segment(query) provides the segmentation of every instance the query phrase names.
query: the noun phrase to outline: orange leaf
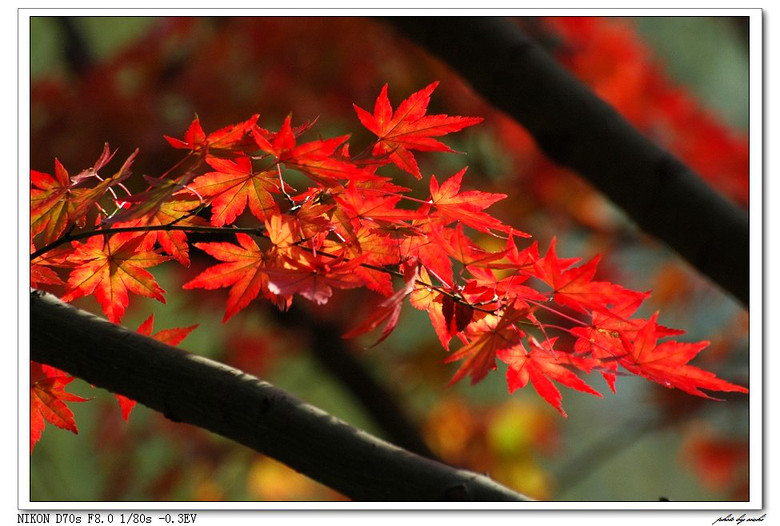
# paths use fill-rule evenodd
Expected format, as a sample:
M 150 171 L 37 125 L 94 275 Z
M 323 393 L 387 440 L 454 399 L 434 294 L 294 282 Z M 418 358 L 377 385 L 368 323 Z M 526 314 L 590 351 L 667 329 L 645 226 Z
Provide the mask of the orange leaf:
M 264 254 L 250 236 L 238 232 L 236 235 L 239 245 L 224 242 L 212 243 L 196 243 L 195 246 L 217 259 L 224 262 L 208 268 L 192 280 L 182 286 L 186 289 L 200 288 L 213 289 L 224 287 L 231 287 L 228 296 L 227 308 L 222 322 L 225 322 L 249 304 L 258 294 L 262 289 L 267 288 L 267 277 L 264 270 Z
M 114 234 L 105 242 L 105 235 L 95 235 L 83 244 L 74 243 L 75 251 L 67 260 L 75 265 L 68 280 L 68 289 L 61 298 L 64 301 L 71 301 L 86 295 L 95 294 L 109 320 L 115 323 L 119 323 L 129 302 L 128 292 L 156 299 L 165 304 L 164 291 L 144 268 L 152 267 L 170 259 L 151 250 L 144 250 L 142 246 L 146 234 L 130 233 Z
M 206 160 L 214 170 L 194 179 L 190 187 L 202 196 L 211 198 L 212 214 L 211 223 L 216 226 L 231 225 L 248 204 L 252 214 L 260 220 L 265 220 L 278 208 L 271 192 L 278 192 L 279 182 L 275 171 L 254 172 L 249 156 L 242 155 L 233 160 L 217 158 L 210 158 Z

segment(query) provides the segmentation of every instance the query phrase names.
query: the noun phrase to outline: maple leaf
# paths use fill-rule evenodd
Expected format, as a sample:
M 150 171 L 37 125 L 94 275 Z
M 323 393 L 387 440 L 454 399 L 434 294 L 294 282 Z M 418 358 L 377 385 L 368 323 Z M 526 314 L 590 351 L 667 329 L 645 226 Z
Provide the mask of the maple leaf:
M 514 324 L 525 316 L 524 312 L 508 308 L 501 316 L 489 315 L 468 326 L 468 336 L 469 342 L 444 361 L 448 363 L 460 360 L 464 361 L 451 379 L 450 385 L 454 384 L 468 374 L 471 379 L 471 384 L 475 384 L 484 378 L 490 370 L 496 370 L 495 358 L 498 352 L 517 345 L 525 334 Z
M 254 136 L 258 147 L 267 153 L 274 155 L 278 161 L 286 166 L 299 170 L 318 183 L 329 187 L 339 184 L 339 179 L 356 180 L 373 180 L 379 177 L 348 161 L 335 158 L 336 151 L 349 139 L 348 135 L 323 140 L 307 142 L 296 146 L 296 137 L 291 125 L 291 116 L 288 115 L 283 123 L 281 128 L 270 141 L 260 133 L 255 131 Z
M 55 240 L 69 228 L 84 222 L 84 216 L 90 207 L 94 205 L 112 185 L 117 184 L 130 175 L 130 168 L 139 150 L 129 156 L 120 169 L 112 176 L 99 181 L 94 187 L 84 187 L 91 177 L 97 178 L 97 171 L 103 167 L 113 155 L 108 153 L 108 145 L 104 145 L 104 152 L 92 168 L 83 171 L 72 179 L 65 168 L 57 158 L 53 175 L 31 169 L 31 238 L 43 231 L 43 245 Z
M 578 267 L 568 268 L 577 259 L 559 259 L 555 253 L 556 240 L 554 237 L 544 258 L 537 260 L 535 264 L 535 275 L 553 288 L 554 297 L 557 302 L 582 312 L 586 312 L 590 310 L 603 310 L 612 307 L 618 309 L 629 307 L 637 307 L 649 294 L 629 290 L 613 283 L 593 281 L 600 256 L 596 256 L 588 262 Z
M 416 308 L 427 312 L 431 321 L 432 326 L 442 346 L 445 350 L 449 350 L 449 344 L 454 334 L 451 330 L 451 324 L 445 317 L 443 311 L 443 300 L 444 294 L 426 284 L 431 284 L 429 275 L 424 266 L 420 270 L 420 276 L 414 289 L 409 296 L 411 305 Z
M 351 183 L 347 186 L 345 190 L 334 195 L 334 199 L 351 219 L 359 219 L 363 222 L 368 221 L 388 225 L 406 225 L 408 221 L 419 218 L 419 213 L 415 211 L 397 208 L 397 204 L 403 199 L 402 195 L 372 188 L 364 188 Z
M 249 235 L 237 232 L 236 237 L 239 245 L 225 242 L 203 243 L 195 243 L 196 247 L 204 251 L 216 259 L 223 262 L 208 268 L 192 280 L 183 285 L 184 289 L 202 288 L 211 289 L 230 287 L 226 311 L 222 321 L 226 322 L 233 316 L 248 305 L 255 298 L 262 289 L 267 287 L 267 276 L 263 267 L 265 259 L 264 253 Z
M 416 231 L 405 236 L 401 243 L 401 251 L 404 256 L 418 258 L 425 268 L 435 277 L 449 288 L 454 288 L 454 278 L 452 262 L 446 249 L 436 239 L 433 234 L 433 225 L 429 222 L 416 221 L 412 224 Z
M 251 133 L 255 126 L 260 114 L 256 114 L 245 121 L 235 124 L 226 126 L 212 133 L 207 136 L 201 126 L 199 118 L 197 114 L 186 131 L 183 140 L 178 139 L 165 135 L 164 137 L 173 148 L 189 150 L 194 153 L 204 153 L 207 158 L 215 155 L 228 154 L 232 155 L 233 151 L 255 147 L 251 137 Z
M 188 191 L 174 195 L 162 204 L 148 222 L 149 225 L 166 225 L 175 224 L 181 226 L 204 226 L 208 224 L 203 218 L 190 214 L 201 204 L 201 200 L 194 198 Z M 178 230 L 162 230 L 150 233 L 160 245 L 164 252 L 170 255 L 185 266 L 189 266 L 189 245 L 185 232 Z
M 403 300 L 414 290 L 420 269 L 419 263 L 415 260 L 408 260 L 403 263 L 404 286 L 382 302 L 360 325 L 343 335 L 344 338 L 352 338 L 359 335 L 373 330 L 384 322 L 385 324 L 379 338 L 371 347 L 375 347 L 390 335 L 396 326 L 399 319 Z
M 45 254 L 35 258 L 30 264 L 31 287 L 36 287 L 43 284 L 54 285 L 64 285 L 58 274 L 50 267 L 59 264 L 50 258 L 51 254 Z M 30 251 L 32 255 L 36 250 L 34 243 L 31 240 L 30 245 Z
M 261 220 L 265 220 L 278 208 L 272 194 L 279 191 L 278 177 L 274 171 L 254 172 L 250 158 L 244 154 L 233 159 L 210 158 L 206 161 L 214 170 L 194 179 L 190 187 L 203 197 L 211 197 L 212 214 L 211 223 L 216 226 L 231 225 L 248 204 L 253 215 Z
M 127 214 L 121 212 L 107 220 L 103 221 L 102 225 L 110 225 L 115 228 L 155 226 L 208 226 L 209 222 L 195 214 L 203 202 L 189 191 L 184 191 L 173 193 L 178 185 L 174 183 L 172 185 L 164 184 L 157 189 L 166 196 L 152 191 L 144 192 L 152 196 L 149 201 L 141 201 L 137 206 L 127 209 Z M 163 230 L 156 230 L 148 232 L 143 245 L 145 249 L 151 249 L 155 242 L 159 242 L 163 252 L 167 253 L 185 266 L 190 266 L 188 235 L 183 231 L 171 228 Z M 116 220 L 128 218 L 128 220 L 120 222 Z
M 497 357 L 509 366 L 507 372 L 507 381 L 510 393 L 526 386 L 530 380 L 538 394 L 554 407 L 564 417 L 568 417 L 561 404 L 562 397 L 560 392 L 551 380 L 554 380 L 573 389 L 600 397 L 603 396 L 587 384 L 572 371 L 561 364 L 553 347 L 556 338 L 547 339 L 541 346 L 534 338 L 528 338 L 532 348 L 528 352 L 521 343 L 498 350 Z
M 463 331 L 471 323 L 474 313 L 473 307 L 455 299 L 449 295 L 443 295 L 442 300 L 442 314 L 447 325 L 449 335 L 453 335 Z
M 284 256 L 284 262 L 283 266 L 266 267 L 265 271 L 268 276 L 268 289 L 273 293 L 290 299 L 295 292 L 320 305 L 326 304 L 332 294 L 332 286 L 343 289 L 364 286 L 363 280 L 353 270 L 364 262 L 364 256 L 345 261 L 341 258 L 334 259 L 304 251 L 299 251 L 294 259 L 288 256 Z
M 491 267 L 495 269 L 510 269 L 516 272 L 530 276 L 535 274 L 535 264 L 540 257 L 538 249 L 538 242 L 534 241 L 531 245 L 522 250 L 518 249 L 513 237 L 511 234 L 507 239 L 506 247 L 504 253 L 506 262 L 499 262 L 491 264 Z
M 637 310 L 637 305 L 627 304 L 619 308 L 595 310 L 592 314 L 592 321 L 590 326 L 584 327 L 573 327 L 570 331 L 572 335 L 577 336 L 574 347 L 576 354 L 583 356 L 588 356 L 593 359 L 591 363 L 600 371 L 612 392 L 616 392 L 615 387 L 616 374 L 618 365 L 617 359 L 625 354 L 623 339 L 634 340 L 640 330 L 644 327 L 648 320 L 629 317 Z M 683 334 L 684 331 L 656 325 L 656 334 L 659 338 Z
M 67 171 L 57 158 L 55 161 L 55 168 L 53 176 L 47 173 L 31 170 L 31 215 L 31 237 L 45 230 L 43 242 L 47 243 L 57 238 L 70 225 L 74 218 L 75 208 L 67 197 L 72 193 L 70 178 Z
M 165 304 L 164 291 L 156 282 L 151 274 L 144 269 L 159 264 L 171 258 L 143 248 L 145 235 L 136 233 L 122 233 L 113 235 L 106 242 L 105 235 L 94 235 L 84 244 L 74 243 L 75 251 L 67 260 L 75 265 L 68 278 L 68 288 L 61 299 L 68 302 L 86 295 L 95 294 L 109 320 L 115 323 L 119 323 L 129 302 L 128 292 L 156 299 Z
M 632 341 L 625 337 L 621 338 L 626 353 L 618 360 L 627 370 L 669 388 L 677 388 L 694 395 L 706 398 L 715 399 L 699 389 L 704 389 L 714 391 L 735 392 L 748 393 L 747 388 L 717 378 L 715 374 L 688 364 L 696 355 L 709 345 L 708 341 L 689 343 L 674 341 L 668 341 L 657 344 L 658 336 L 657 312 L 637 333 L 636 338 Z
M 64 402 L 82 402 L 88 400 L 65 391 L 65 386 L 75 379 L 64 372 L 50 366 L 31 361 L 30 365 L 31 377 L 30 410 L 30 440 L 30 450 L 32 454 L 34 446 L 40 439 L 47 422 L 78 435 L 78 430 L 73 413 Z
M 345 255 L 352 258 L 362 257 L 362 265 L 354 268 L 354 272 L 362 279 L 366 287 L 385 296 L 390 296 L 394 293 L 391 276 L 388 272 L 381 269 L 396 267 L 403 264 L 404 259 L 400 254 L 398 240 L 380 230 L 361 225 L 359 229 L 349 239 L 346 247 L 341 243 L 327 243 L 323 246 L 330 252 L 337 253 L 340 247 L 344 247 Z M 327 248 L 332 245 L 333 249 Z
M 152 338 L 163 343 L 173 346 L 177 345 L 189 335 L 192 331 L 198 327 L 198 324 L 183 328 L 172 328 L 159 331 L 153 335 L 152 333 L 154 321 L 154 315 L 150 313 L 150 316 L 141 324 L 137 330 L 138 333 Z M 115 397 L 119 403 L 123 419 L 127 422 L 131 412 L 137 402 L 121 394 L 115 394 Z
M 102 221 L 103 225 L 114 225 L 118 223 L 128 223 L 135 220 L 147 220 L 155 216 L 160 210 L 171 198 L 185 186 L 181 180 L 163 179 L 143 176 L 150 186 L 146 191 L 128 196 L 123 198 L 124 204 L 121 210 Z M 183 180 L 191 176 L 186 175 Z
M 373 155 L 388 154 L 391 161 L 401 169 L 413 175 L 418 179 L 422 178 L 418 165 L 410 150 L 454 152 L 451 148 L 432 137 L 445 135 L 479 123 L 483 118 L 440 115 L 426 115 L 431 95 L 439 83 L 435 82 L 404 99 L 394 113 L 387 94 L 387 84 L 384 85 L 375 103 L 373 115 L 353 103 L 353 106 L 361 123 L 379 138 L 373 149 Z
M 483 250 L 464 234 L 462 224 L 459 223 L 454 230 L 450 228 L 444 229 L 439 225 L 431 225 L 431 236 L 446 253 L 455 260 L 473 269 L 488 265 L 493 261 L 500 259 L 504 256 L 504 252 L 490 253 Z
M 482 211 L 493 204 L 507 197 L 505 194 L 489 193 L 478 191 L 472 191 L 460 192 L 462 177 L 468 168 L 464 168 L 440 185 L 433 174 L 430 180 L 430 188 L 431 202 L 436 210 L 435 217 L 440 217 L 447 223 L 456 221 L 486 233 L 490 233 L 494 230 L 526 237 L 531 236 L 505 225 L 497 219 Z

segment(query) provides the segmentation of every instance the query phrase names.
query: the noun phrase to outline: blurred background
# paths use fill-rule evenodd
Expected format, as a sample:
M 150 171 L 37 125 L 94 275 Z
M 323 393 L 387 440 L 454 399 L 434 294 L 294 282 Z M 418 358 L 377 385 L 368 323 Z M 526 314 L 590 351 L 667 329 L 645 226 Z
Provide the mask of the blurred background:
M 685 341 L 711 340 L 712 344 L 694 363 L 742 386 L 748 381 L 748 313 L 657 242 L 646 237 L 588 184 L 543 157 L 526 131 L 481 100 L 457 75 L 378 21 L 361 18 L 250 18 L 32 17 L 31 22 L 31 167 L 50 173 L 56 156 L 72 174 L 93 164 L 107 141 L 123 158 L 139 147 L 134 173 L 160 175 L 181 158 L 162 136 L 181 137 L 196 113 L 207 133 L 260 112 L 260 126 L 275 130 L 290 111 L 297 123 L 320 118 L 313 133 L 328 137 L 353 132 L 353 144 L 370 139 L 355 117 L 352 103 L 369 109 L 385 82 L 393 105 L 435 80 L 441 80 L 428 112 L 485 117 L 483 124 L 447 138 L 447 145 L 468 155 L 418 155 L 423 173 L 446 177 L 468 164 L 467 183 L 471 187 L 510 195 L 490 211 L 505 222 L 534 235 L 544 251 L 555 235 L 561 257 L 603 256 L 598 277 L 653 294 L 639 313 L 645 317 L 660 309 L 659 323 L 686 330 Z M 406 306 L 397 330 L 376 348 L 365 350 L 374 340 L 343 340 L 337 336 L 346 331 L 372 293 L 339 293 L 321 310 L 299 297 L 289 316 L 258 300 L 223 326 L 225 291 L 176 291 L 211 262 L 194 249 L 189 269 L 172 262 L 155 269 L 155 276 L 168 293 L 166 305 L 134 297 L 123 323 L 133 329 L 154 312 L 156 330 L 200 324 L 179 347 L 237 366 L 373 434 L 426 450 L 450 464 L 480 472 L 534 498 L 567 501 L 715 501 L 748 500 L 748 396 L 726 396 L 724 402 L 704 400 L 631 377 L 619 377 L 615 396 L 598 377 L 589 382 L 606 397 L 598 399 L 567 389 L 563 393 L 566 420 L 528 388 L 509 396 L 501 367 L 475 387 L 465 382 L 446 388 L 457 365 L 443 363 L 445 356 L 425 314 Z M 739 207 L 748 207 L 748 62 L 746 18 L 651 18 L 516 18 L 515 22 L 647 135 L 667 147 Z M 76 380 L 69 390 L 93 400 L 73 405 L 79 436 L 48 426 L 30 459 L 32 501 L 152 501 L 339 500 L 343 497 L 268 458 L 205 431 L 171 421 L 139 405 L 124 423 L 113 395 Z M 76 305 L 100 313 L 99 305 L 88 297 Z M 399 184 L 414 186 L 410 176 Z

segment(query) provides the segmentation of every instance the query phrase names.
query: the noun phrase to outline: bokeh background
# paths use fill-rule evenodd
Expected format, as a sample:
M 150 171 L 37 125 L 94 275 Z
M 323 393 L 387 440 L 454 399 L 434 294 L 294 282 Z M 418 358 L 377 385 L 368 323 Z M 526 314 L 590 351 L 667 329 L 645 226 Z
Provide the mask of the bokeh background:
M 645 236 L 585 182 L 543 157 L 523 128 L 490 107 L 446 67 L 378 21 L 361 18 L 250 18 L 32 17 L 31 22 L 31 168 L 51 172 L 55 156 L 72 172 L 92 165 L 107 141 L 123 157 L 140 147 L 134 173 L 160 175 L 180 158 L 162 136 L 181 136 L 196 113 L 207 132 L 260 113 L 261 126 L 274 130 L 291 111 L 296 123 L 319 118 L 315 132 L 327 137 L 353 132 L 353 141 L 364 139 L 351 104 L 370 109 L 382 85 L 388 83 L 393 105 L 436 79 L 442 83 L 433 96 L 430 113 L 483 116 L 486 122 L 447 139 L 448 145 L 468 155 L 419 155 L 422 173 L 448 176 L 468 164 L 469 186 L 510 195 L 490 211 L 508 223 L 534 235 L 544 249 L 556 235 L 561 256 L 587 258 L 603 253 L 599 276 L 638 290 L 654 290 L 641 314 L 661 310 L 660 323 L 687 330 L 688 341 L 710 340 L 713 344 L 694 363 L 738 384 L 748 384 L 748 313 L 657 242 Z M 748 499 L 748 396 L 727 396 L 723 403 L 703 400 L 631 377 L 618 377 L 616 396 L 596 377 L 590 383 L 606 396 L 601 400 L 565 389 L 563 403 L 570 417 L 563 419 L 529 388 L 509 396 L 501 368 L 475 387 L 465 382 L 446 388 L 456 365 L 448 363 L 425 314 L 406 307 L 396 332 L 374 349 L 364 350 L 373 340 L 341 341 L 322 350 L 325 337 L 348 329 L 372 294 L 338 294 L 321 310 L 296 297 L 297 311 L 289 318 L 258 301 L 223 326 L 224 291 L 181 291 L 179 287 L 210 263 L 194 250 L 191 268 L 166 263 L 155 274 L 167 294 L 167 305 L 134 297 L 123 323 L 134 329 L 153 312 L 156 330 L 200 324 L 180 347 L 226 362 L 268 381 L 362 429 L 387 438 L 394 423 L 383 422 L 370 398 L 388 398 L 433 453 L 451 464 L 488 474 L 499 482 L 536 498 L 569 501 L 727 501 Z M 646 134 L 670 149 L 740 207 L 748 207 L 748 55 L 746 19 L 718 17 L 646 18 L 519 18 L 514 21 Z M 266 457 L 207 432 L 171 421 L 139 405 L 125 424 L 112 394 L 76 381 L 69 390 L 93 400 L 72 405 L 79 428 L 79 436 L 48 426 L 30 458 L 31 501 L 184 501 L 339 500 L 343 497 Z M 355 395 L 356 377 L 369 378 L 373 388 Z M 101 313 L 96 303 L 87 297 L 77 305 Z

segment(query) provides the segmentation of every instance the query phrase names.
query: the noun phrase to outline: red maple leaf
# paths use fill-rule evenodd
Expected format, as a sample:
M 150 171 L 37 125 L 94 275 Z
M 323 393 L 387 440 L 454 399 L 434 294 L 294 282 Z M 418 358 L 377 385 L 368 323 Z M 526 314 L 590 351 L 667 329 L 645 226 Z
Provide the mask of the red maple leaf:
M 247 155 L 240 155 L 233 160 L 218 158 L 208 158 L 207 162 L 214 170 L 194 179 L 190 187 L 203 197 L 210 197 L 212 209 L 211 223 L 216 226 L 231 225 L 248 204 L 253 215 L 263 221 L 277 209 L 272 193 L 278 192 L 279 183 L 276 171 L 270 170 L 255 172 L 251 160 Z
M 160 264 L 170 258 L 143 247 L 145 235 L 137 233 L 121 233 L 113 235 L 106 242 L 105 235 L 95 235 L 84 244 L 74 243 L 75 251 L 67 260 L 75 266 L 68 279 L 68 289 L 61 298 L 64 301 L 71 301 L 86 295 L 95 294 L 109 320 L 115 323 L 119 323 L 129 302 L 128 292 L 156 299 L 165 304 L 164 291 L 156 282 L 151 274 L 143 269 Z
M 404 256 L 418 258 L 426 269 L 441 282 L 449 288 L 454 288 L 454 278 L 452 262 L 447 251 L 434 237 L 432 233 L 433 227 L 430 222 L 416 221 L 412 224 L 416 231 L 406 235 L 401 244 L 401 251 Z
M 254 135 L 258 148 L 276 157 L 278 161 L 286 166 L 299 170 L 318 183 L 329 187 L 339 184 L 339 179 L 356 180 L 370 180 L 377 179 L 376 175 L 361 168 L 346 160 L 336 158 L 338 150 L 343 147 L 349 135 L 322 140 L 307 142 L 296 146 L 296 137 L 291 125 L 291 116 L 288 115 L 279 131 L 270 140 L 261 133 L 255 131 Z
M 504 252 L 499 252 L 493 253 L 487 252 L 476 245 L 471 239 L 467 237 L 463 231 L 462 224 L 458 224 L 454 229 L 450 228 L 445 229 L 435 224 L 431 226 L 431 237 L 452 258 L 470 268 L 477 268 L 487 266 L 491 262 L 499 259 L 504 256 Z
M 306 251 L 298 251 L 295 258 L 284 256 L 282 264 L 264 269 L 268 276 L 268 289 L 274 294 L 289 298 L 297 293 L 320 305 L 326 304 L 332 294 L 332 287 L 345 289 L 359 287 L 364 285 L 363 279 L 353 270 L 364 261 L 365 256 L 345 261 L 341 258 L 332 258 Z
M 226 311 L 222 321 L 225 322 L 249 304 L 258 294 L 262 290 L 267 288 L 267 276 L 264 269 L 265 256 L 263 252 L 249 235 L 237 232 L 236 237 L 239 245 L 225 242 L 203 243 L 195 243 L 196 247 L 204 251 L 216 259 L 224 262 L 208 268 L 192 280 L 182 286 L 186 289 L 200 288 L 213 289 L 224 287 L 230 287 Z
M 129 156 L 117 173 L 104 179 L 98 179 L 97 172 L 113 157 L 106 143 L 103 153 L 92 167 L 71 178 L 65 168 L 57 158 L 53 175 L 31 169 L 31 190 L 30 194 L 31 214 L 31 237 L 43 232 L 43 245 L 55 240 L 69 228 L 77 224 L 83 225 L 87 211 L 100 199 L 110 186 L 118 183 L 130 175 L 130 168 L 139 150 Z M 85 186 L 93 178 L 99 182 L 93 187 Z
M 464 168 L 439 185 L 435 176 L 431 175 L 430 184 L 431 202 L 434 206 L 436 213 L 431 215 L 444 219 L 445 223 L 456 221 L 483 232 L 490 233 L 494 230 L 526 237 L 531 237 L 505 225 L 497 219 L 482 211 L 493 204 L 507 197 L 505 194 L 489 193 L 478 191 L 472 191 L 460 192 L 463 175 L 468 168 Z
M 72 382 L 75 378 L 62 371 L 50 366 L 31 361 L 30 365 L 31 377 L 30 412 L 30 451 L 32 452 L 35 444 L 39 441 L 46 422 L 47 422 L 78 435 L 78 431 L 73 413 L 64 402 L 82 402 L 87 400 L 64 390 L 66 385 Z
M 475 384 L 484 378 L 490 370 L 496 370 L 495 359 L 499 351 L 510 348 L 520 343 L 524 333 L 516 327 L 516 322 L 524 316 L 523 312 L 508 308 L 501 316 L 489 315 L 470 325 L 467 330 L 469 342 L 444 361 L 447 363 L 460 360 L 464 361 L 451 379 L 450 385 L 454 384 L 468 374 L 471 379 L 471 383 Z
M 748 393 L 747 388 L 720 379 L 713 373 L 688 364 L 698 353 L 709 345 L 708 341 L 689 343 L 674 341 L 668 341 L 658 344 L 659 335 L 659 327 L 656 321 L 658 312 L 637 332 L 636 338 L 632 341 L 625 337 L 621 338 L 626 353 L 618 361 L 630 372 L 644 377 L 669 388 L 678 388 L 688 393 L 706 398 L 715 399 L 700 390 Z
M 616 392 L 615 387 L 616 374 L 618 365 L 618 358 L 625 354 L 623 340 L 635 340 L 639 330 L 643 328 L 648 320 L 629 317 L 637 310 L 637 305 L 627 304 L 617 309 L 605 309 L 592 311 L 592 325 L 583 327 L 573 327 L 570 332 L 577 337 L 574 347 L 576 354 L 594 359 L 587 362 L 600 371 L 612 392 Z M 656 325 L 656 334 L 658 338 L 683 334 L 683 331 Z M 583 366 L 584 371 L 588 368 Z
M 204 219 L 192 213 L 202 203 L 188 192 L 182 192 L 174 195 L 162 204 L 149 221 L 148 225 L 166 225 L 175 224 L 181 226 L 204 226 L 208 224 Z M 178 230 L 160 230 L 152 234 L 164 252 L 170 255 L 183 265 L 189 266 L 189 244 L 185 232 Z
M 173 148 L 189 150 L 194 153 L 196 152 L 205 153 L 207 157 L 225 153 L 232 155 L 235 150 L 253 149 L 255 145 L 251 133 L 255 126 L 260 114 L 256 114 L 245 121 L 224 127 L 211 133 L 207 136 L 201 126 L 198 115 L 196 115 L 184 135 L 184 140 L 177 139 L 166 135 L 164 137 Z
M 196 215 L 197 209 L 203 202 L 191 192 L 186 190 L 175 193 L 177 184 L 170 181 L 152 191 L 143 192 L 150 197 L 150 201 L 141 201 L 136 205 L 102 222 L 104 226 L 109 224 L 114 228 L 175 225 L 179 227 L 194 226 L 209 226 L 208 221 Z M 189 244 L 186 232 L 179 230 L 171 229 L 151 231 L 147 233 L 144 246 L 151 248 L 156 241 L 160 243 L 161 249 L 185 266 L 190 266 L 189 251 Z M 118 223 L 119 218 L 124 221 Z M 159 194 L 166 193 L 165 197 Z
M 552 349 L 557 338 L 552 338 L 541 345 L 533 338 L 528 338 L 532 349 L 527 351 L 521 343 L 513 346 L 500 349 L 497 354 L 498 358 L 509 365 L 507 372 L 507 381 L 510 393 L 520 388 L 525 387 L 530 380 L 538 394 L 554 407 L 562 416 L 567 417 L 566 413 L 562 408 L 560 392 L 551 380 L 554 380 L 573 389 L 600 397 L 603 396 L 588 385 L 572 371 L 561 364 L 558 357 L 560 353 Z
M 351 183 L 343 191 L 334 195 L 334 199 L 346 213 L 348 218 L 389 226 L 397 225 L 406 226 L 406 222 L 420 217 L 416 211 L 397 208 L 397 204 L 402 200 L 403 196 L 393 192 L 371 187 L 367 188 Z
M 600 256 L 596 256 L 588 262 L 578 267 L 568 269 L 577 259 L 559 259 L 555 253 L 556 241 L 554 237 L 544 258 L 537 260 L 535 264 L 535 275 L 553 288 L 555 300 L 561 304 L 583 312 L 594 310 L 604 310 L 609 308 L 622 309 L 629 307 L 637 307 L 649 294 L 629 290 L 609 282 L 593 281 Z
M 484 119 L 477 117 L 468 117 L 440 115 L 426 115 L 431 95 L 439 83 L 435 82 L 411 95 L 399 105 L 394 113 L 387 94 L 387 84 L 384 85 L 375 103 L 373 115 L 356 105 L 353 105 L 361 123 L 379 138 L 373 149 L 374 156 L 387 154 L 392 162 L 401 169 L 413 175 L 418 179 L 422 178 L 418 165 L 410 150 L 454 152 L 451 148 L 433 138 L 445 135 L 479 123 Z
M 474 309 L 469 305 L 450 295 L 442 295 L 442 314 L 447 325 L 448 335 L 454 335 L 463 331 L 472 321 L 474 313 Z
M 55 266 L 60 266 L 64 261 L 58 261 L 57 258 L 52 258 L 52 253 L 50 252 L 37 257 L 31 261 L 30 266 L 31 287 L 36 287 L 43 284 L 52 285 L 65 285 L 55 270 L 50 267 Z M 31 240 L 30 244 L 31 250 L 31 254 L 37 251 L 34 244 Z
M 371 347 L 375 347 L 390 335 L 396 326 L 399 319 L 403 301 L 414 289 L 419 273 L 420 268 L 419 263 L 415 260 L 408 260 L 403 263 L 404 281 L 404 286 L 379 304 L 360 325 L 354 328 L 342 336 L 345 338 L 352 338 L 356 336 L 373 330 L 384 322 L 385 324 L 379 338 Z

